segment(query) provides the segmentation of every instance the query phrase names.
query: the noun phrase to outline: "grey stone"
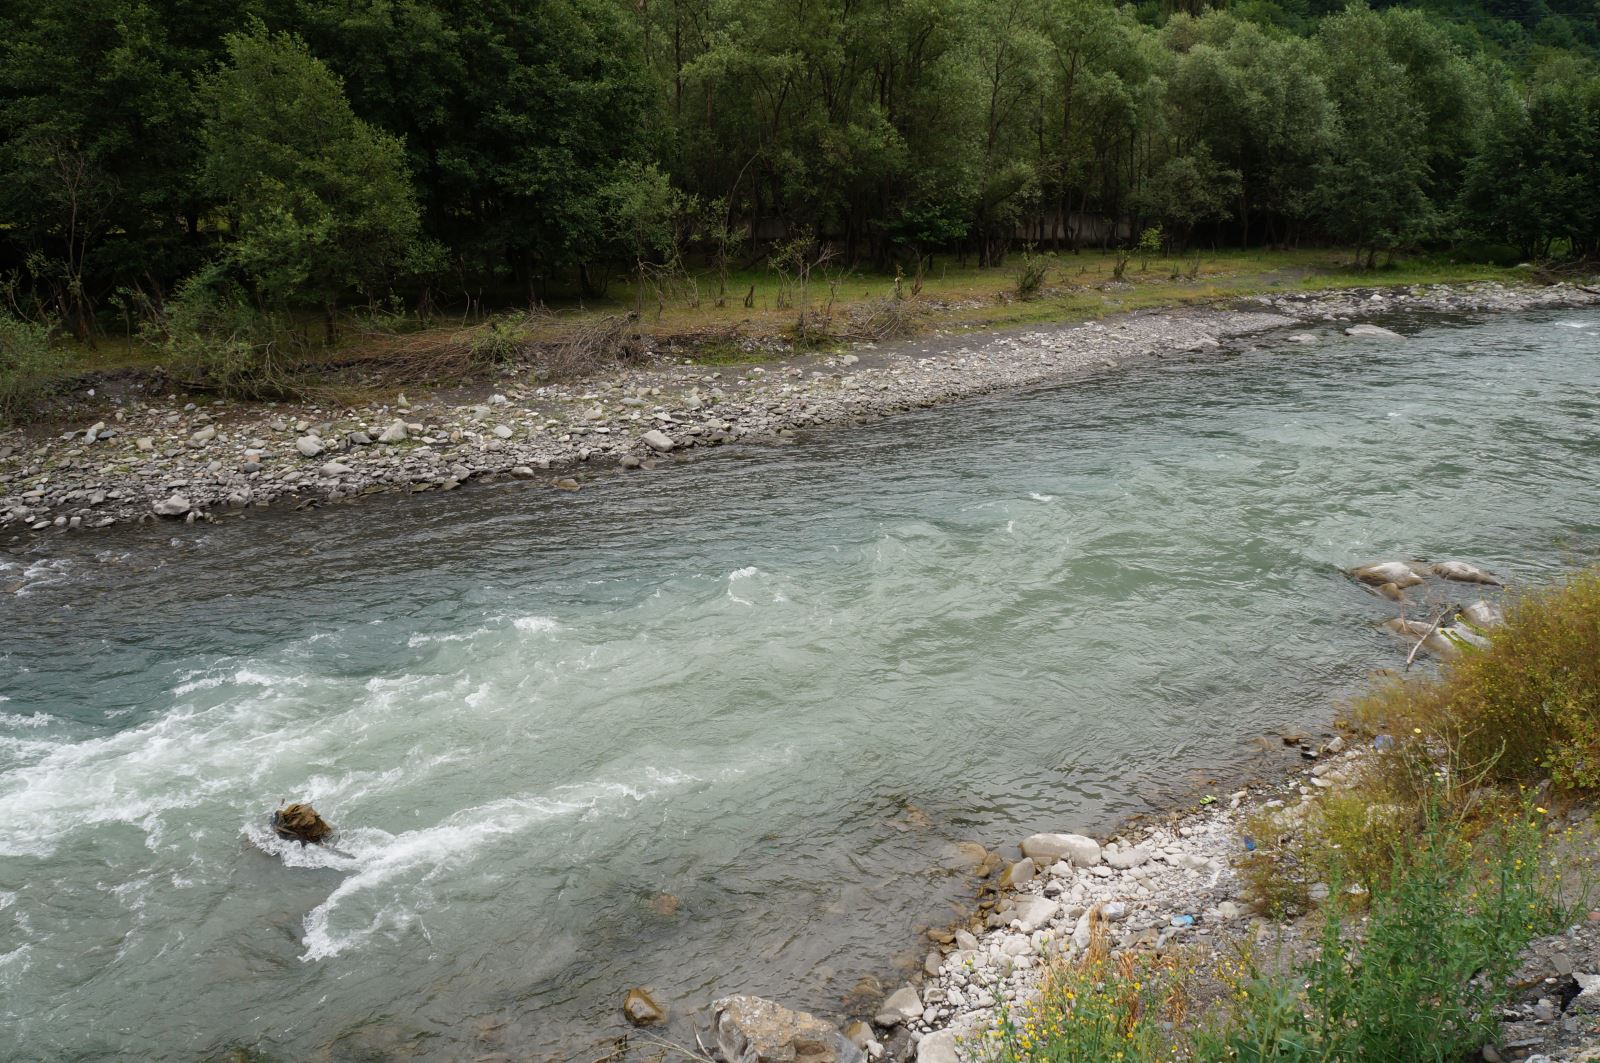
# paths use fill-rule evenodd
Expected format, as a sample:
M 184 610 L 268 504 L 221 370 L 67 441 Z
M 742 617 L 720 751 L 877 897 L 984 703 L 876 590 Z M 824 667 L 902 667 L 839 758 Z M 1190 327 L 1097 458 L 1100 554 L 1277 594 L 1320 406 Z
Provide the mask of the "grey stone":
M 392 444 L 404 441 L 408 438 L 408 429 L 406 423 L 400 420 L 396 420 L 386 428 L 378 437 L 378 443 Z
M 335 478 L 353 474 L 354 470 L 350 467 L 339 462 L 328 462 L 319 470 L 321 475 L 326 478 Z
M 673 450 L 677 444 L 668 436 L 658 429 L 653 429 L 643 434 L 641 438 L 644 443 L 655 451 L 666 452 Z
M 1401 335 L 1391 330 L 1378 326 L 1366 323 L 1361 323 L 1346 328 L 1344 332 L 1346 336 L 1386 339 L 1403 339 Z
M 322 453 L 325 448 L 319 437 L 308 435 L 297 438 L 295 445 L 298 452 L 303 456 L 309 458 L 317 456 Z
M 182 517 L 189 513 L 193 508 L 189 499 L 179 494 L 174 494 L 154 504 L 153 509 L 158 516 L 169 517 Z

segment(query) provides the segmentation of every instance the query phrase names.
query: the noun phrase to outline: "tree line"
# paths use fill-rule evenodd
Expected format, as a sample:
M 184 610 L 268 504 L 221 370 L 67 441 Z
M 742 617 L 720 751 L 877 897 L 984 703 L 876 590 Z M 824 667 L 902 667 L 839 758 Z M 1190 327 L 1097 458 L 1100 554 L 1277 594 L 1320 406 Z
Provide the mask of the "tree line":
M 1600 0 L 1509 0 L 1374 7 L 1309 0 L 1238 0 L 1226 10 L 1190 0 L 333 0 L 15 0 L 0 18 L 0 271 L 12 310 L 48 313 L 76 333 L 174 305 L 214 326 L 267 307 L 326 313 L 353 299 L 526 301 L 604 289 L 610 278 L 704 261 L 724 271 L 825 245 L 852 264 L 889 269 L 937 253 L 992 266 L 1022 243 L 1062 249 L 1130 242 L 1156 226 L 1176 248 L 1340 243 L 1369 265 L 1398 249 L 1461 245 L 1517 258 L 1600 255 Z

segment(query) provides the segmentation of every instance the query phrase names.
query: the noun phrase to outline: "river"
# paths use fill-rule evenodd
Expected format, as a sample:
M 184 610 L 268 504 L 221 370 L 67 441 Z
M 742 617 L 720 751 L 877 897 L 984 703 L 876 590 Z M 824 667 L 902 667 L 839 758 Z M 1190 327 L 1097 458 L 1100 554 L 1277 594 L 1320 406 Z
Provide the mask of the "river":
M 8 1060 L 189 1060 L 249 1045 L 271 1060 L 597 1058 L 620 1032 L 623 992 L 648 984 L 679 1018 L 719 993 L 747 990 L 834 1015 L 863 974 L 892 988 L 923 927 L 948 920 L 972 888 L 953 860 L 955 842 L 1007 843 L 1035 829 L 1097 829 L 1204 791 L 1210 777 L 1247 770 L 1279 731 L 1322 727 L 1370 669 L 1400 659 L 1393 639 L 1373 627 L 1391 609 L 1341 575 L 1347 565 L 1388 558 L 1465 558 L 1527 586 L 1594 559 L 1600 519 L 1600 313 L 1585 311 L 1392 322 L 1406 342 L 1346 339 L 1330 328 L 1315 346 L 1259 336 L 1249 348 L 1138 362 L 1049 389 L 1002 395 L 814 435 L 789 448 L 731 451 L 565 493 L 521 483 L 188 526 L 158 525 L 43 541 L 0 560 L 0 672 L 0 1010 Z M 310 799 L 340 830 L 335 851 L 282 845 L 262 825 L 282 799 Z

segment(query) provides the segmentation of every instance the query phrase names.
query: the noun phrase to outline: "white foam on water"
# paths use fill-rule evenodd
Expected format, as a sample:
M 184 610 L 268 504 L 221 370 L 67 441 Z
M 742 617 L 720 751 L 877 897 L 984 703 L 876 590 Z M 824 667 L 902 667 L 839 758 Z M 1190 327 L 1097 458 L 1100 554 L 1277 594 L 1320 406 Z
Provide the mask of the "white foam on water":
M 410 636 L 407 644 L 409 648 L 417 648 L 428 644 L 461 642 L 470 641 L 491 632 L 489 628 L 478 628 L 467 632 L 445 633 L 430 634 L 420 633 Z
M 291 686 L 304 686 L 306 681 L 303 677 L 290 675 L 269 675 L 246 668 L 241 668 L 230 672 L 216 673 L 203 670 L 187 673 L 171 692 L 175 697 L 183 697 L 202 690 L 213 689 L 227 683 L 243 686 L 271 687 L 280 685 Z
M 430 905 L 429 885 L 447 872 L 459 871 L 479 850 L 543 822 L 564 816 L 597 814 L 607 798 L 627 797 L 637 802 L 653 795 L 657 789 L 636 787 L 620 782 L 602 782 L 588 785 L 557 788 L 565 797 L 521 796 L 501 799 L 460 811 L 436 825 L 393 835 L 374 829 L 352 831 L 338 838 L 343 853 L 310 855 L 279 849 L 283 859 L 350 859 L 354 873 L 305 916 L 302 961 L 330 959 L 365 943 L 380 934 L 397 934 L 415 925 Z M 386 891 L 364 925 L 335 929 L 333 915 L 341 905 L 363 893 Z
M 513 619 L 513 625 L 517 630 L 530 633 L 546 633 L 559 630 L 560 625 L 554 618 L 546 616 L 524 616 Z
M 42 728 L 61 722 L 59 718 L 46 713 L 40 712 L 26 715 L 14 713 L 0 712 L 0 726 L 19 728 Z M 6 697 L 0 695 L 0 702 L 9 701 Z
M 1043 503 L 1048 503 L 1056 500 L 1058 496 L 1034 492 L 1030 492 L 1029 496 L 1032 500 Z
M 348 726 L 348 715 L 336 713 L 284 726 L 305 711 L 296 691 L 312 681 L 300 675 L 273 675 L 248 667 L 235 669 L 229 681 L 249 690 L 202 709 L 182 703 L 145 723 L 82 741 L 29 745 L 16 738 L 0 737 L 0 748 L 9 745 L 35 759 L 0 776 L 0 803 L 10 814 L 0 819 L 0 855 L 50 856 L 65 837 L 84 828 L 123 823 L 145 832 L 147 845 L 160 845 L 164 814 L 254 792 L 284 764 L 313 762 L 324 754 L 333 732 Z M 350 711 L 363 717 L 372 709 L 371 699 L 361 699 Z
M 8 572 L 17 568 L 22 568 L 20 575 L 20 585 L 14 593 L 19 597 L 28 596 L 33 590 L 66 582 L 73 562 L 65 558 L 49 558 L 31 562 L 24 567 L 21 563 L 6 562 L 0 570 Z

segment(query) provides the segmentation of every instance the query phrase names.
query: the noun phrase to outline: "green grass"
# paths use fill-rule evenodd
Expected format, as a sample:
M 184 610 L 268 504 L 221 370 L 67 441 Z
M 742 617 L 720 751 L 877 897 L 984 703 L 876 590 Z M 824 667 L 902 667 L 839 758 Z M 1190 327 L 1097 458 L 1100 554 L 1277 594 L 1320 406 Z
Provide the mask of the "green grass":
M 1330 251 L 1228 251 L 1201 253 L 1192 279 L 1197 256 L 1129 261 L 1123 281 L 1113 279 L 1118 255 L 1099 251 L 1033 256 L 1050 270 L 1028 299 L 1016 294 L 1025 256 L 1014 253 L 1002 267 L 983 269 L 945 259 L 934 260 L 925 272 L 920 293 L 912 298 L 913 276 L 900 277 L 901 294 L 922 310 L 897 335 L 934 330 L 950 332 L 1092 320 L 1127 311 L 1191 304 L 1268 293 L 1315 291 L 1364 286 L 1524 280 L 1526 271 L 1427 259 L 1405 260 L 1391 268 L 1368 271 L 1351 269 L 1349 254 Z M 803 290 L 784 289 L 776 275 L 763 269 L 736 272 L 729 277 L 724 305 L 716 306 L 717 279 L 708 272 L 695 273 L 692 284 L 678 283 L 667 300 L 639 299 L 629 282 L 613 281 L 607 298 L 552 304 L 550 313 L 531 316 L 515 326 L 519 341 L 557 343 L 608 318 L 640 310 L 639 329 L 646 334 L 699 352 L 697 359 L 713 365 L 753 364 L 769 357 L 761 346 L 749 353 L 738 347 L 739 338 L 792 340 L 803 333 L 802 349 L 829 349 L 845 341 L 849 316 L 895 296 L 896 277 L 858 270 L 820 270 Z M 347 314 L 335 345 L 312 352 L 309 368 L 357 360 L 376 366 L 391 352 L 406 363 L 393 383 L 433 384 L 424 371 L 407 377 L 420 361 L 405 357 L 430 338 L 446 344 L 468 329 L 489 327 L 504 316 L 464 322 L 447 316 L 431 322 L 388 312 L 379 315 Z M 91 345 L 61 339 L 62 377 L 165 365 L 171 353 L 138 337 L 107 334 Z M 320 335 L 320 319 L 307 318 L 304 330 L 313 339 Z

